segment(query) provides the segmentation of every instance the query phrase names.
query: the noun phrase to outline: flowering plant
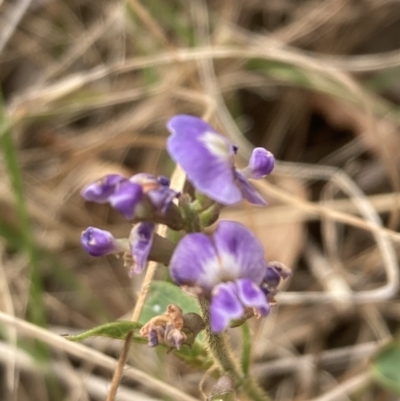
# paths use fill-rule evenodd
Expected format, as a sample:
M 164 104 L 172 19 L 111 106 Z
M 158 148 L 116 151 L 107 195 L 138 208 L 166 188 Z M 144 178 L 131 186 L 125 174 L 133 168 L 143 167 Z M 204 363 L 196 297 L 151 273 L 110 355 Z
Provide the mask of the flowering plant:
M 199 117 L 187 115 L 177 115 L 170 119 L 167 126 L 171 134 L 167 142 L 167 149 L 172 159 L 184 169 L 193 188 L 187 193 L 181 193 L 171 188 L 167 177 L 141 173 L 128 178 L 117 174 L 110 174 L 87 186 L 81 193 L 86 201 L 109 204 L 134 224 L 128 237 L 116 239 L 110 232 L 94 227 L 87 228 L 81 235 L 82 246 L 92 257 L 123 253 L 131 277 L 143 271 L 149 259 L 168 265 L 172 281 L 182 289 L 199 300 L 202 317 L 192 312 L 184 314 L 180 306 L 171 303 L 165 312 L 150 319 L 140 328 L 140 335 L 147 339 L 149 346 L 165 345 L 171 349 L 180 350 L 184 345 L 192 346 L 199 332 L 204 330 L 209 352 L 219 368 L 221 378 L 229 377 L 230 388 L 229 393 L 241 388 L 254 399 L 268 399 L 259 387 L 248 377 L 244 376 L 233 357 L 227 344 L 225 332 L 228 327 L 244 324 L 251 317 L 264 317 L 270 313 L 280 283 L 290 275 L 290 270 L 278 262 L 267 262 L 260 242 L 248 228 L 234 221 L 217 221 L 222 207 L 234 205 L 244 199 L 255 205 L 263 206 L 267 203 L 251 184 L 250 179 L 260 179 L 272 172 L 274 165 L 274 155 L 262 148 L 255 148 L 245 169 L 238 169 L 233 162 L 238 148 Z M 177 244 L 156 234 L 154 230 L 157 223 L 165 224 L 172 230 L 178 231 L 181 237 Z

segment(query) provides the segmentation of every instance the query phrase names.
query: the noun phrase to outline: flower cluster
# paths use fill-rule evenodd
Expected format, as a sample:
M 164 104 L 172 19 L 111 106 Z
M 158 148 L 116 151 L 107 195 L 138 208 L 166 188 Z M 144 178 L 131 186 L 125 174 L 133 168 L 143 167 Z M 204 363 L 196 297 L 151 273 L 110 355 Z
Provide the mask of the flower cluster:
M 110 174 L 85 187 L 81 193 L 85 200 L 98 203 L 108 203 L 115 209 L 129 219 L 145 220 L 134 225 L 130 233 L 129 238 L 117 239 L 109 232 L 93 227 L 88 228 L 81 234 L 81 242 L 85 250 L 92 256 L 102 256 L 124 252 L 130 254 L 132 263 L 130 275 L 142 272 L 147 262 L 152 243 L 156 219 L 165 216 L 170 209 L 174 198 L 179 197 L 179 193 L 169 188 L 169 179 L 163 176 L 156 177 L 150 174 L 135 174 L 129 179 L 117 174 Z
M 265 316 L 269 313 L 281 281 L 290 275 L 290 270 L 278 263 L 269 263 L 265 260 L 263 247 L 256 237 L 244 226 L 234 221 L 220 221 L 212 233 L 206 233 L 200 214 L 205 210 L 198 206 L 200 200 L 209 207 L 214 205 L 219 214 L 220 207 L 233 205 L 244 199 L 253 204 L 261 206 L 267 204 L 258 191 L 250 183 L 249 179 L 259 179 L 271 173 L 274 167 L 274 156 L 262 147 L 254 149 L 247 166 L 241 170 L 234 165 L 234 157 L 238 148 L 201 119 L 191 115 L 177 115 L 170 119 L 167 126 L 171 133 L 167 143 L 167 149 L 172 159 L 184 169 L 197 197 L 193 198 L 188 194 L 181 195 L 170 187 L 169 179 L 142 173 L 128 178 L 115 174 L 110 174 L 87 186 L 81 193 L 85 200 L 100 203 L 107 203 L 135 224 L 127 238 L 115 239 L 111 233 L 91 226 L 82 233 L 81 242 L 86 251 L 93 256 L 101 256 L 109 254 L 124 253 L 131 266 L 130 275 L 142 272 L 148 259 L 163 261 L 170 269 L 170 274 L 175 283 L 194 295 L 207 299 L 210 304 L 210 325 L 213 332 L 218 333 L 227 328 L 232 321 L 239 321 L 254 315 L 258 317 Z M 162 343 L 178 349 L 186 340 L 181 311 L 176 305 L 170 306 L 166 313 L 155 318 L 143 327 L 142 334 L 152 346 Z M 170 243 L 168 252 L 157 258 L 160 252 L 154 241 L 154 228 L 156 223 L 162 223 L 177 231 L 187 230 L 177 245 Z
M 165 214 L 175 197 L 179 196 L 179 193 L 169 188 L 169 178 L 162 176 L 156 177 L 150 174 L 142 173 L 131 176 L 129 179 L 118 174 L 110 174 L 85 187 L 81 194 L 85 200 L 98 203 L 108 203 L 127 218 L 131 220 L 135 217 L 140 217 L 145 218 L 154 213 Z

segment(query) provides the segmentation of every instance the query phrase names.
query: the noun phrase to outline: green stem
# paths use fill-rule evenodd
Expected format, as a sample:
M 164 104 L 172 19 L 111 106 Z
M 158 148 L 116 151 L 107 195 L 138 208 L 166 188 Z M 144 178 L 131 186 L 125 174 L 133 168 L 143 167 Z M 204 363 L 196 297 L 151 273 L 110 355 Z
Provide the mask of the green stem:
M 241 327 L 242 331 L 242 359 L 241 357 L 242 363 L 241 362 L 242 367 L 242 370 L 245 377 L 249 377 L 249 372 L 251 356 L 251 338 L 249 325 L 248 325 L 246 321 Z
M 203 298 L 199 298 L 199 302 L 206 328 L 205 329 L 205 335 L 208 347 L 216 365 L 219 367 L 221 374 L 226 374 L 230 376 L 238 386 L 241 386 L 246 394 L 254 401 L 271 401 L 270 397 L 258 386 L 256 382 L 249 377 L 244 378 L 241 373 L 239 366 L 232 353 L 225 334 L 216 334 L 211 331 L 209 306 L 209 302 Z
M 242 380 L 239 367 L 233 356 L 227 341 L 226 334 L 215 334 L 211 331 L 209 307 L 209 302 L 203 298 L 199 298 L 199 302 L 202 313 L 203 320 L 205 324 L 205 333 L 207 344 L 215 362 L 223 373 L 230 375 L 237 382 Z

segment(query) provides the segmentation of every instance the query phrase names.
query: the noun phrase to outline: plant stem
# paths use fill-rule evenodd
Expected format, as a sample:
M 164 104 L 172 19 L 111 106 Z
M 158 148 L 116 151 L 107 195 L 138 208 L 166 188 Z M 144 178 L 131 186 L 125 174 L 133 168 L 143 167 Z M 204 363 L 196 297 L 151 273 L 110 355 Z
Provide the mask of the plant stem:
M 227 339 L 225 334 L 216 334 L 211 331 L 209 307 L 209 302 L 203 298 L 199 298 L 199 302 L 202 313 L 203 320 L 205 324 L 205 332 L 207 344 L 215 362 L 223 373 L 230 375 L 236 382 L 242 380 L 239 367 L 234 357 L 228 344 Z
M 249 326 L 247 322 L 246 322 L 241 325 L 242 332 L 242 354 L 241 361 L 242 369 L 243 373 L 246 378 L 249 376 L 249 372 L 251 357 L 251 337 L 250 330 Z
M 204 322 L 206 326 L 205 331 L 205 336 L 209 350 L 215 362 L 222 374 L 227 374 L 233 379 L 237 386 L 241 386 L 246 394 L 254 401 L 271 401 L 270 397 L 260 388 L 256 382 L 249 377 L 244 378 L 241 373 L 238 363 L 232 353 L 225 334 L 216 334 L 211 331 L 210 321 L 209 302 L 203 298 L 199 298 L 199 302 L 203 317 Z

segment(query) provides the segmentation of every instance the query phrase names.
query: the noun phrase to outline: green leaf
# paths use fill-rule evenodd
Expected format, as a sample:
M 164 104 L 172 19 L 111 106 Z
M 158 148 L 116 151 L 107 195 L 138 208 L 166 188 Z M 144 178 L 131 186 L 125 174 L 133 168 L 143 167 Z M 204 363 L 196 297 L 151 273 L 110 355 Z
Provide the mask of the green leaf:
M 400 395 L 400 341 L 398 340 L 391 343 L 383 348 L 374 359 L 372 365 L 372 372 L 377 381 L 382 385 L 390 389 Z
M 114 322 L 101 325 L 96 327 L 92 329 L 77 335 L 67 336 L 65 337 L 71 341 L 81 341 L 91 337 L 99 336 L 112 338 L 117 339 L 125 339 L 126 335 L 131 331 L 135 329 L 139 329 L 143 326 L 140 323 L 128 321 L 118 321 Z M 138 336 L 135 336 L 133 340 L 144 343 L 148 341 Z
M 200 310 L 195 298 L 186 294 L 177 286 L 167 282 L 159 281 L 153 281 L 151 284 L 148 298 L 143 308 L 139 321 L 140 323 L 144 324 L 152 318 L 165 312 L 168 305 L 170 304 L 174 304 L 180 307 L 184 314 L 190 312 L 195 312 L 200 314 Z

